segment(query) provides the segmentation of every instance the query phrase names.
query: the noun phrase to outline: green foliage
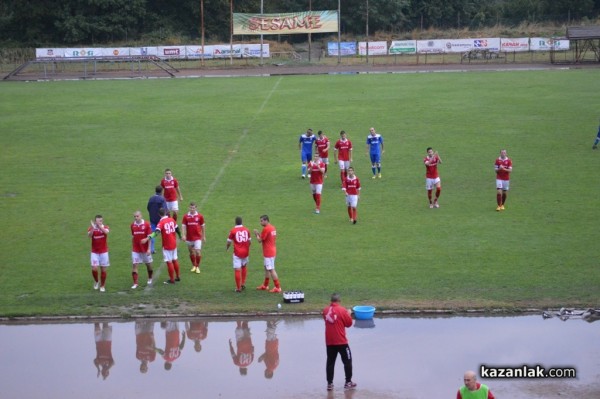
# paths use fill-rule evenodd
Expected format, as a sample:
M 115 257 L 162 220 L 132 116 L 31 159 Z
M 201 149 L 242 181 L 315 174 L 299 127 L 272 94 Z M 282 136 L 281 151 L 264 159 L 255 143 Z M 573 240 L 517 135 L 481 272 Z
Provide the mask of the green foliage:
M 201 3 L 204 7 L 204 27 L 206 40 L 217 42 L 230 41 L 231 0 L 188 0 L 173 2 L 157 0 L 43 0 L 24 1 L 6 0 L 0 4 L 0 44 L 7 46 L 33 47 L 135 42 L 144 39 L 153 43 L 156 38 L 179 38 L 198 42 L 201 35 Z M 365 35 L 367 7 L 368 3 L 369 27 L 370 32 L 384 32 L 390 34 L 419 30 L 440 29 L 478 29 L 500 25 L 515 26 L 525 23 L 556 23 L 563 25 L 581 21 L 594 24 L 600 15 L 600 1 L 594 0 L 399 0 L 378 1 L 374 0 L 343 0 L 341 4 L 341 31 L 343 35 L 360 36 Z M 305 11 L 311 6 L 312 10 L 337 10 L 338 0 L 315 0 L 311 2 L 304 0 L 263 0 L 263 13 L 279 13 Z M 261 9 L 261 0 L 233 1 L 233 12 L 244 13 L 259 13 Z M 283 41 L 304 42 L 307 35 L 283 35 Z M 315 40 L 323 34 L 315 34 Z
M 253 242 L 247 292 L 235 295 L 230 253 L 225 253 L 225 240 L 237 214 L 249 228 L 259 228 L 258 217 L 266 212 L 278 230 L 277 268 L 284 289 L 305 290 L 307 302 L 295 309 L 308 312 L 319 310 L 333 290 L 342 293 L 349 303 L 369 302 L 381 309 L 432 308 L 521 308 L 551 306 L 594 306 L 600 301 L 597 247 L 598 154 L 590 149 L 597 128 L 597 70 L 542 71 L 314 76 L 28 83 L 4 82 L 0 94 L 0 129 L 4 138 L 0 161 L 0 209 L 3 235 L 0 244 L 0 316 L 33 315 L 163 314 L 271 311 L 282 297 L 253 290 L 262 280 L 260 244 Z M 134 210 L 144 208 L 165 167 L 170 167 L 181 183 L 184 210 L 188 201 L 196 201 L 207 222 L 207 236 L 200 275 L 192 275 L 184 244 L 178 247 L 184 280 L 173 287 L 161 284 L 167 274 L 160 254 L 155 255 L 156 287 L 131 291 L 129 226 Z M 323 130 L 334 141 L 343 128 L 355 144 L 354 165 L 363 184 L 358 225 L 349 225 L 334 163 L 324 186 L 322 213 L 314 216 L 308 183 L 301 179 L 297 138 L 308 127 Z M 112 229 L 109 238 L 111 262 L 105 295 L 92 290 L 89 262 L 88 222 L 98 212 Z M 422 161 L 427 145 L 438 149 L 444 162 L 440 167 L 443 188 L 440 209 L 428 209 Z M 493 162 L 501 147 L 507 149 L 515 164 L 506 211 L 496 213 Z M 372 180 L 364 140 L 372 125 L 386 138 L 382 180 Z

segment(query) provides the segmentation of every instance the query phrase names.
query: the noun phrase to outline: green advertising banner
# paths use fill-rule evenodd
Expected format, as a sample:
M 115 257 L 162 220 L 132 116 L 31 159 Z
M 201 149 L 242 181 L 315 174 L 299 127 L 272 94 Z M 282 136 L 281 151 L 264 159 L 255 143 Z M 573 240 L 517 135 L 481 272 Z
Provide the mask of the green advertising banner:
M 233 29 L 233 35 L 264 35 L 287 34 L 315 33 L 332 32 L 338 32 L 338 11 L 316 11 L 278 14 L 259 14 L 233 13 L 233 20 L 234 24 Z

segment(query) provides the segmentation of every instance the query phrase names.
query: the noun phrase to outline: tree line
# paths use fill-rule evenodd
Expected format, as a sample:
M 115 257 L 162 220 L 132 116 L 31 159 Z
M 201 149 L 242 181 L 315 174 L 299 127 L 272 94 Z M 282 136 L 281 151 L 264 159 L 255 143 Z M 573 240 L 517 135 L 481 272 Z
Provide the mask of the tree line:
M 228 42 L 230 37 L 230 9 L 237 13 L 260 13 L 262 4 L 264 13 L 279 13 L 311 10 L 337 10 L 339 1 L 341 12 L 341 30 L 343 34 L 360 37 L 365 35 L 368 14 L 369 33 L 383 32 L 395 34 L 417 30 L 438 29 L 478 29 L 495 26 L 517 26 L 523 22 L 568 24 L 595 21 L 600 15 L 600 0 L 170 0 L 3 0 L 0 4 L 0 47 L 35 47 L 65 45 L 95 45 L 113 43 L 128 45 L 141 42 L 148 44 L 167 43 L 175 38 L 185 42 L 199 42 L 203 25 L 206 42 Z M 303 34 L 301 38 L 290 37 L 289 40 L 307 40 Z M 201 23 L 201 7 L 204 15 L 204 24 Z

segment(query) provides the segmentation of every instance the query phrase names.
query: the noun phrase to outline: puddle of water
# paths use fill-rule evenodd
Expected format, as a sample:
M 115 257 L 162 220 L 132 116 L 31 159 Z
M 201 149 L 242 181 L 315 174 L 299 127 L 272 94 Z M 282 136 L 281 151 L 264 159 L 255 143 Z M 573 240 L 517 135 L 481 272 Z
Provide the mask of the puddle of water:
M 540 316 L 513 317 L 379 318 L 357 325 L 348 331 L 354 362 L 354 380 L 359 384 L 356 391 L 343 392 L 343 369 L 339 358 L 336 366 L 335 391 L 326 393 L 324 331 L 323 320 L 316 318 L 289 318 L 262 320 L 195 320 L 60 324 L 0 325 L 0 398 L 126 398 L 163 399 L 172 395 L 182 398 L 342 398 L 363 399 L 455 397 L 465 370 L 479 371 L 480 364 L 503 366 L 575 367 L 577 379 L 479 379 L 490 387 L 497 398 L 528 399 L 537 398 L 600 397 L 600 323 L 587 323 L 581 320 L 544 319 Z

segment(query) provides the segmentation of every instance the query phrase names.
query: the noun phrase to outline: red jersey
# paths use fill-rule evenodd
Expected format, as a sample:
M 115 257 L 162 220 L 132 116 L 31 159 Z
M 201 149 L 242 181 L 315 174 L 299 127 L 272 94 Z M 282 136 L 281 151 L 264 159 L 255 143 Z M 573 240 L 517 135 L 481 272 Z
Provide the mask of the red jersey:
M 250 334 L 245 333 L 243 337 L 237 341 L 237 352 L 234 357 L 232 357 L 234 364 L 242 368 L 246 368 L 253 362 L 254 356 L 254 349 L 251 338 Z
M 145 238 L 152 233 L 151 226 L 149 222 L 142 220 L 142 223 L 138 224 L 134 222 L 130 225 L 132 237 L 132 251 L 139 253 L 146 253 L 148 249 L 149 242 L 145 242 L 147 243 L 142 245 L 141 240 Z
M 177 193 L 177 189 L 179 186 L 177 179 L 173 178 L 169 180 L 162 178 L 160 185 L 163 187 L 164 191 L 163 195 L 166 201 L 169 202 L 177 201 L 178 197 Z
M 261 237 L 263 252 L 264 257 L 276 257 L 276 230 L 274 226 L 268 223 L 263 229 L 261 233 Z
M 205 224 L 203 215 L 199 213 L 192 214 L 188 213 L 183 216 L 182 225 L 186 226 L 186 235 L 185 239 L 188 241 L 194 241 L 202 239 L 202 228 Z
M 165 349 L 163 356 L 163 359 L 168 362 L 171 363 L 178 359 L 181 355 L 180 340 L 180 333 L 178 329 L 174 329 L 170 331 L 166 331 L 165 338 L 166 336 Z
M 270 371 L 271 373 L 278 367 L 279 363 L 279 350 L 278 352 L 279 342 L 277 338 L 273 340 L 267 340 L 265 343 L 265 352 L 263 360 L 265 364 L 266 370 Z
M 338 303 L 337 302 L 333 302 L 323 310 L 322 315 L 325 322 L 325 333 L 326 345 L 340 345 L 349 344 L 346 335 L 346 328 L 351 327 L 353 322 L 351 317 L 347 310 Z
M 340 139 L 336 143 L 334 147 L 336 151 L 337 149 L 338 155 L 338 160 L 345 161 L 350 161 L 350 152 L 352 149 L 352 145 L 351 141 L 347 139 L 347 140 L 344 141 Z
M 324 134 L 322 139 L 316 139 L 315 144 L 320 158 L 327 158 L 328 156 L 328 148 L 330 144 L 330 142 L 328 138 L 327 138 Z
M 503 170 L 499 170 L 500 165 L 501 166 L 505 168 L 512 168 L 512 163 L 511 159 L 507 157 L 507 158 L 503 159 L 500 157 L 496 159 L 495 163 L 496 175 L 496 179 L 508 181 L 510 173 L 507 171 Z
M 91 252 L 93 253 L 100 254 L 108 252 L 107 239 L 107 235 L 101 230 L 97 228 L 90 226 L 88 229 L 88 233 L 92 230 L 91 243 Z M 105 225 L 104 228 L 109 231 L 109 227 Z
M 204 321 L 192 321 L 187 325 L 186 332 L 187 338 L 191 339 L 195 341 L 198 340 L 202 340 L 207 337 L 208 329 L 208 322 Z
M 251 238 L 250 231 L 245 227 L 241 225 L 237 225 L 232 229 L 231 229 L 228 237 L 228 241 L 233 242 L 234 246 L 234 255 L 240 258 L 245 258 L 249 256 L 249 250 L 251 243 Z
M 174 250 L 177 248 L 176 233 L 176 222 L 171 217 L 165 216 L 161 218 L 161 219 L 155 229 L 161 231 L 162 243 L 163 249 L 168 250 Z
M 424 163 L 429 161 L 429 165 L 425 165 L 426 169 L 426 178 L 434 179 L 439 177 L 437 167 L 440 162 L 440 158 L 436 155 L 432 157 L 426 156 L 424 159 Z
M 359 192 L 361 187 L 359 179 L 355 176 L 352 178 L 348 176 L 343 182 L 343 190 L 349 195 L 358 195 Z
M 324 163 L 320 161 L 316 162 L 310 161 L 308 164 L 308 172 L 310 175 L 310 184 L 323 184 L 323 173 L 321 169 L 325 170 L 325 165 Z
M 151 362 L 155 361 L 156 355 L 155 346 L 154 333 L 150 331 L 151 332 L 142 332 L 136 335 L 136 358 L 139 360 L 145 360 Z

